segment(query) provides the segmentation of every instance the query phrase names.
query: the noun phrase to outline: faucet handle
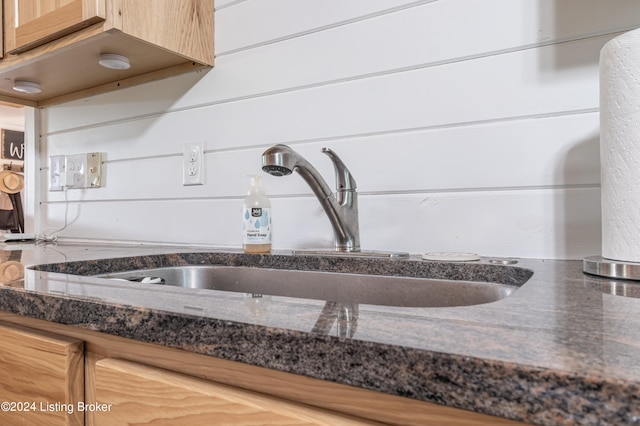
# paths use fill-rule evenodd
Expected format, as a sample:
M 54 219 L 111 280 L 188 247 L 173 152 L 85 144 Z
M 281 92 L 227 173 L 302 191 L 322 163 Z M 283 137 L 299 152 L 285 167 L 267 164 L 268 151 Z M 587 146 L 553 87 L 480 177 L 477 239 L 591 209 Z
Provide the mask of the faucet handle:
M 338 155 L 330 149 L 325 147 L 326 148 L 322 148 L 321 152 L 327 155 L 332 161 L 334 165 L 336 176 L 336 188 L 338 191 L 351 190 L 356 190 L 356 182 L 352 175 L 346 166 L 342 161 Z

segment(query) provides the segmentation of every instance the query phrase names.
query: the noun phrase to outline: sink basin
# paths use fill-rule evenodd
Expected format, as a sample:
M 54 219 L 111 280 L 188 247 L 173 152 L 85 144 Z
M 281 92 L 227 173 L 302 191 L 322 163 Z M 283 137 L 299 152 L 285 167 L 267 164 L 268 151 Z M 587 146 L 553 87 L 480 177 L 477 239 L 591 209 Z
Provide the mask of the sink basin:
M 520 285 L 509 285 L 500 283 L 394 276 L 314 271 L 262 268 L 242 266 L 208 265 L 188 265 L 134 270 L 97 275 L 98 277 L 143 282 L 160 285 L 175 286 L 192 289 L 200 289 L 312 299 L 343 303 L 406 307 L 443 307 L 477 305 L 497 301 L 510 295 L 518 289 Z

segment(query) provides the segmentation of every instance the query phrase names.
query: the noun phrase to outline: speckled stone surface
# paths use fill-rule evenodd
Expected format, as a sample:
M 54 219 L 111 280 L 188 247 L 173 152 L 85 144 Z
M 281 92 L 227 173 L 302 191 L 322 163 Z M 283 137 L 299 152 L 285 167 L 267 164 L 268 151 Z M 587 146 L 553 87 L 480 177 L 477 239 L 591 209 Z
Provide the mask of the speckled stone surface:
M 0 287 L 0 311 L 51 321 L 269 368 L 542 425 L 619 425 L 640 424 L 640 298 L 612 295 L 612 288 L 637 297 L 640 283 L 617 283 L 583 274 L 581 261 L 520 260 L 516 266 L 495 266 L 485 259 L 471 263 L 437 263 L 418 259 L 390 260 L 280 255 L 248 255 L 218 251 L 162 247 L 60 245 L 54 246 L 21 246 L 21 263 L 38 268 L 25 270 L 24 282 Z M 347 323 L 332 314 L 334 305 L 320 300 L 229 292 L 191 289 L 111 280 L 89 276 L 131 269 L 206 264 L 375 274 L 503 283 L 518 288 L 512 295 L 496 302 L 466 307 L 412 308 L 359 304 L 351 309 L 352 319 Z

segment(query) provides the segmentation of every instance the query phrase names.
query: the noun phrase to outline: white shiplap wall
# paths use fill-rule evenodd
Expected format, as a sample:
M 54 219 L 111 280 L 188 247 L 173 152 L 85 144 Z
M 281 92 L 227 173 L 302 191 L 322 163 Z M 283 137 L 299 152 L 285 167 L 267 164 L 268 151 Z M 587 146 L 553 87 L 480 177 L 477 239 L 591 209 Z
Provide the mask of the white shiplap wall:
M 249 181 L 242 174 L 261 174 L 274 208 L 275 248 L 330 247 L 333 233 L 315 197 L 300 177 L 275 178 L 260 172 L 260 153 L 276 142 L 290 144 L 316 166 L 333 187 L 333 169 L 320 147 L 329 146 L 339 154 L 358 180 L 362 248 L 410 251 L 472 251 L 485 255 L 548 258 L 578 258 L 600 252 L 600 208 L 598 122 L 598 54 L 603 45 L 621 32 L 640 26 L 640 3 L 635 0 L 332 0 L 218 0 L 216 4 L 216 68 L 44 109 L 41 115 L 40 177 L 46 189 L 48 155 L 105 151 L 105 186 L 99 189 L 71 190 L 66 194 L 42 191 L 37 232 L 62 228 L 66 208 L 69 224 L 60 237 L 241 246 L 239 210 Z M 183 142 L 205 142 L 206 182 L 202 187 L 182 187 L 181 170 Z

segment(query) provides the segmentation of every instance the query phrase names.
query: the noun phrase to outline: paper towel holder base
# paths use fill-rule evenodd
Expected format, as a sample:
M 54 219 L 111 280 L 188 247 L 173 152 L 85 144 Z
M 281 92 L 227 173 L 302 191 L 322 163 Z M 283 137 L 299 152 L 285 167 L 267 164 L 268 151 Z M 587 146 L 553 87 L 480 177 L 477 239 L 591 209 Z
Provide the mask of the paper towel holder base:
M 583 259 L 583 271 L 586 273 L 614 279 L 623 279 L 640 281 L 640 263 L 620 261 L 603 258 L 602 256 L 591 256 Z

